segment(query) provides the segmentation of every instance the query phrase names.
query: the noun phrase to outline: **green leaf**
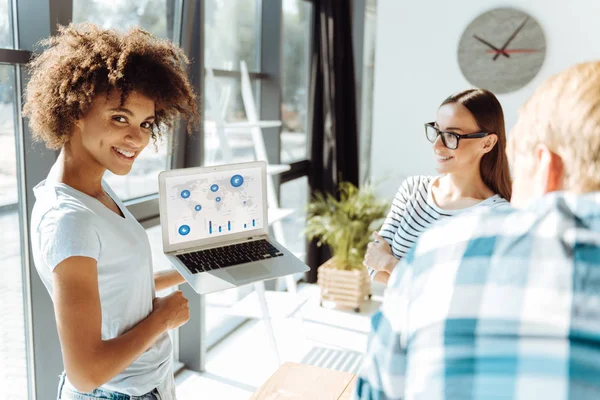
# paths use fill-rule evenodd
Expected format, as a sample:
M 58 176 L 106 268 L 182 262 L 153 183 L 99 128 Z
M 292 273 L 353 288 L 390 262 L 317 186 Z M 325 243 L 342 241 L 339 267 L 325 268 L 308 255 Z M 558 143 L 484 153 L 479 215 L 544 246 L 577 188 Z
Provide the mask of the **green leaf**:
M 362 263 L 371 232 L 380 228 L 389 209 L 390 203 L 377 197 L 374 186 L 368 183 L 359 188 L 349 182 L 341 182 L 338 187 L 339 201 L 332 194 L 315 193 L 307 207 L 307 221 L 304 234 L 309 240 L 317 239 L 317 246 L 328 245 L 337 261 L 336 265 L 348 270 L 364 268 Z

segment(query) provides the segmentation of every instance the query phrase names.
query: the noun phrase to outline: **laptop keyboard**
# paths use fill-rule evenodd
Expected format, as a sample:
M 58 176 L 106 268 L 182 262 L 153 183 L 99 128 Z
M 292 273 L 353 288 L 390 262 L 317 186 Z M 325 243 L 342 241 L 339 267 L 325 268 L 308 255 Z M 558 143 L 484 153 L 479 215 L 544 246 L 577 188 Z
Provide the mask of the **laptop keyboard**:
M 194 252 L 182 254 L 177 256 L 192 274 L 209 271 L 235 265 L 283 256 L 284 254 L 266 240 L 262 240 L 254 241 Z

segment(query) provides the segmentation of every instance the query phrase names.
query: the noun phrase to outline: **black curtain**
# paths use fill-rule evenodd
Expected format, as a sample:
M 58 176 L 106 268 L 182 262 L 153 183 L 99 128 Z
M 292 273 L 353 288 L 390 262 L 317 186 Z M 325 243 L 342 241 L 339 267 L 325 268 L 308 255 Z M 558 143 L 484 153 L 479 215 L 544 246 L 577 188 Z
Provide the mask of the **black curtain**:
M 311 194 L 317 191 L 338 195 L 337 188 L 339 181 L 349 181 L 358 186 L 359 181 L 358 134 L 352 32 L 351 0 L 312 0 L 314 14 L 312 32 L 312 57 L 309 110 L 310 160 L 309 184 L 311 188 Z M 306 273 L 306 280 L 311 283 L 317 281 L 317 268 L 330 257 L 329 249 L 316 247 L 316 241 L 307 244 L 307 253 L 306 262 L 312 269 Z

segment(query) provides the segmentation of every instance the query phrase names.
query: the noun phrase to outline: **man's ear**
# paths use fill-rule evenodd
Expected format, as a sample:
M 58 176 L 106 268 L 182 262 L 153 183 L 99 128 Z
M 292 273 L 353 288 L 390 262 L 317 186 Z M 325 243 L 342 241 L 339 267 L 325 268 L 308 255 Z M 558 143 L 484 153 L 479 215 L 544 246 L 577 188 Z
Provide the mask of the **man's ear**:
M 537 172 L 540 181 L 542 192 L 547 193 L 563 190 L 565 174 L 563 161 L 560 156 L 550 150 L 546 145 L 538 144 L 535 150 L 535 156 L 538 167 Z
M 490 134 L 484 138 L 483 145 L 483 150 L 484 154 L 489 153 L 494 147 L 497 144 L 498 138 L 496 134 Z

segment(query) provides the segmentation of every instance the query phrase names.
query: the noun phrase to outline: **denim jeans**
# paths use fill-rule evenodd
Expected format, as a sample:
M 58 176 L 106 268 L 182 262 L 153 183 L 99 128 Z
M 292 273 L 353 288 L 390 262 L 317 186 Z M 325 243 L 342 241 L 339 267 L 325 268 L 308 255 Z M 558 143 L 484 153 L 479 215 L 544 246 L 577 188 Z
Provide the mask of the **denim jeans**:
M 84 393 L 79 392 L 69 385 L 65 385 L 66 375 L 64 372 L 60 377 L 59 383 L 57 400 L 92 400 L 96 399 L 115 400 L 163 400 L 156 388 L 150 392 L 140 396 L 133 396 L 100 388 L 93 390 L 92 392 Z

